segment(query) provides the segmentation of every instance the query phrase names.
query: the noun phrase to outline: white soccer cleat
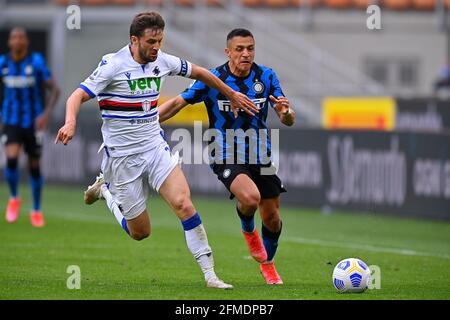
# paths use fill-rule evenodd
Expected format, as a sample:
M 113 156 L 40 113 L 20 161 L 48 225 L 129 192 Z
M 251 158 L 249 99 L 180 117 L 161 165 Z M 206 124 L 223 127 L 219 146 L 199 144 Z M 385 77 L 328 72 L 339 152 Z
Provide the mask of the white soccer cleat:
M 92 204 L 98 200 L 103 198 L 101 191 L 101 187 L 105 182 L 103 177 L 103 173 L 100 173 L 96 178 L 96 180 L 92 185 L 88 186 L 87 190 L 84 193 L 84 202 L 89 205 Z
M 206 285 L 208 288 L 212 288 L 225 289 L 225 290 L 229 289 L 233 289 L 233 286 L 224 282 L 220 279 L 216 277 L 213 277 L 206 281 Z

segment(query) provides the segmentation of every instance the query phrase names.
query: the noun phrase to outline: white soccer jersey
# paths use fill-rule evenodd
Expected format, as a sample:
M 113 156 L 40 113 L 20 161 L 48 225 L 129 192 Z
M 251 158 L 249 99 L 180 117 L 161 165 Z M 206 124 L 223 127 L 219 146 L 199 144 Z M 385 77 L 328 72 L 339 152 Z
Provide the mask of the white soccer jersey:
M 142 65 L 136 62 L 132 57 L 129 44 L 115 53 L 104 55 L 96 70 L 80 85 L 92 98 L 97 96 L 103 119 L 102 131 L 103 139 L 107 152 L 114 158 L 147 151 L 157 146 L 162 140 L 162 130 L 160 126 L 157 105 L 161 87 L 166 76 L 180 75 L 186 77 L 190 76 L 192 69 L 191 63 L 182 59 L 165 53 L 160 50 L 155 61 Z

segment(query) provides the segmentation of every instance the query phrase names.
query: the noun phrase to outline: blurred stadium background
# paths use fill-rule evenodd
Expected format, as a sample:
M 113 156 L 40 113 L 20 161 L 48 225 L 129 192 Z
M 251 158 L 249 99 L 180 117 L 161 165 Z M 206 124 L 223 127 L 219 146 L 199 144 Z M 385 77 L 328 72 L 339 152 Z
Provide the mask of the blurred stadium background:
M 235 27 L 246 27 L 254 33 L 256 41 L 256 62 L 272 67 L 277 73 L 284 91 L 299 116 L 294 128 L 282 128 L 274 113 L 269 115 L 269 126 L 280 129 L 280 176 L 289 191 L 281 200 L 293 208 L 315 208 L 317 215 L 328 215 L 334 212 L 375 213 L 386 219 L 396 216 L 439 221 L 434 248 L 444 255 L 438 268 L 449 266 L 450 246 L 447 230 L 450 215 L 450 0 L 223 0 L 0 0 L 0 53 L 5 53 L 8 33 L 12 26 L 24 26 L 28 29 L 32 49 L 43 53 L 62 91 L 44 147 L 43 171 L 48 185 L 75 185 L 80 192 L 98 173 L 100 160 L 97 150 L 101 142 L 100 128 L 101 120 L 96 102 L 91 101 L 82 107 L 77 136 L 69 147 L 53 146 L 54 133 L 64 121 L 65 99 L 95 68 L 102 54 L 118 51 L 127 41 L 130 21 L 136 13 L 146 10 L 158 10 L 166 20 L 164 51 L 180 56 L 210 69 L 227 61 L 223 52 L 226 34 Z M 183 165 L 194 197 L 225 199 L 224 189 L 206 165 Z M 193 131 L 193 120 L 202 120 L 207 127 L 206 113 L 203 105 L 189 107 L 164 126 L 170 144 L 175 144 L 170 138 L 174 128 L 185 127 Z M 189 81 L 179 78 L 170 78 L 163 87 L 163 100 L 178 94 L 189 85 Z M 381 7 L 381 30 L 368 30 L 366 21 L 371 16 L 365 11 L 371 3 Z M 71 3 L 81 7 L 81 28 L 70 30 L 65 25 L 70 14 L 65 10 Z M 2 179 L 1 209 L 6 206 L 6 186 Z M 3 151 L 0 146 L 0 167 L 5 166 Z M 376 235 L 367 241 L 378 241 Z M 26 165 L 22 156 L 21 167 Z
M 83 107 L 78 137 L 69 148 L 51 145 L 55 128 L 64 122 L 64 100 L 94 68 L 103 54 L 117 51 L 127 41 L 130 21 L 134 14 L 143 10 L 161 11 L 167 21 L 164 50 L 209 68 L 221 64 L 226 60 L 223 51 L 227 32 L 237 26 L 246 27 L 254 32 L 257 46 L 256 62 L 270 66 L 278 73 L 284 89 L 299 117 L 295 129 L 281 129 L 280 174 L 291 191 L 285 201 L 299 205 L 336 207 L 427 216 L 450 219 L 450 171 L 448 130 L 450 126 L 449 77 L 450 20 L 449 1 L 416 0 L 364 1 L 348 0 L 298 1 L 282 0 L 206 1 L 110 0 L 55 1 L 37 0 L 2 0 L 0 4 L 0 52 L 5 52 L 8 32 L 12 26 L 21 25 L 29 29 L 32 49 L 45 53 L 49 65 L 63 92 L 54 114 L 52 129 L 47 138 L 43 164 L 47 182 L 86 184 L 98 171 L 100 158 L 96 153 L 100 143 L 99 126 L 101 122 L 95 100 Z M 209 174 L 203 174 L 207 166 L 187 166 L 185 168 L 194 193 L 222 194 L 222 186 Z M 192 126 L 193 120 L 201 120 L 207 126 L 207 117 L 203 105 L 188 108 L 171 122 L 171 126 Z M 189 81 L 181 78 L 170 78 L 163 87 L 163 100 L 179 93 L 189 85 Z M 370 17 L 366 9 L 372 2 L 381 6 L 381 30 L 368 30 L 366 20 Z M 70 30 L 65 25 L 72 12 L 65 12 L 69 4 L 79 4 L 81 9 L 81 28 Z M 273 127 L 280 127 L 279 121 L 272 114 L 268 122 Z

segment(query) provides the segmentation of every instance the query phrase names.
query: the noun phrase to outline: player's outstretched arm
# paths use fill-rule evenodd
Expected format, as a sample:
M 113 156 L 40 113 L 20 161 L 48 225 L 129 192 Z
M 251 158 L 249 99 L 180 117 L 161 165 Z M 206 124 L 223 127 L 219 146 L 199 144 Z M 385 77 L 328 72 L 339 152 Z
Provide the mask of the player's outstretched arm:
M 167 101 L 162 104 L 163 105 L 158 106 L 159 118 L 159 122 L 161 123 L 169 119 L 174 116 L 183 108 L 189 104 L 179 95 Z
M 202 81 L 205 84 L 210 87 L 218 90 L 227 97 L 230 101 L 231 107 L 236 118 L 238 108 L 242 109 L 247 113 L 253 116 L 254 114 L 259 112 L 255 104 L 245 95 L 232 89 L 213 74 L 206 69 L 202 67 L 192 64 L 191 78 Z
M 296 116 L 296 114 L 294 110 L 290 108 L 289 101 L 286 97 L 282 96 L 280 96 L 276 98 L 272 95 L 268 96 L 273 103 L 274 103 L 274 107 L 276 112 L 282 123 L 288 126 L 292 126 L 295 122 Z
M 45 130 L 47 127 L 48 120 L 55 106 L 60 94 L 60 90 L 56 83 L 56 81 L 52 78 L 51 78 L 44 82 L 45 86 L 45 87 L 50 93 L 48 98 L 46 104 L 44 111 L 36 120 L 35 125 L 38 130 Z
M 65 122 L 64 126 L 60 128 L 55 139 L 55 145 L 60 141 L 65 145 L 72 139 L 75 134 L 76 128 L 76 118 L 80 110 L 81 104 L 89 100 L 90 98 L 89 94 L 81 88 L 77 88 L 71 95 L 68 99 L 66 103 L 66 115 Z

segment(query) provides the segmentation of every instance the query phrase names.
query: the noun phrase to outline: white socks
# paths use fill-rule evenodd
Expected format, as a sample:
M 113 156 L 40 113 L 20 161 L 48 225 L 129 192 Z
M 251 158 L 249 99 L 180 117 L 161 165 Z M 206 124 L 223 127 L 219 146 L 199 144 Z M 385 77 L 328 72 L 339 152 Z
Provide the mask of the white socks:
M 205 277 L 205 280 L 208 281 L 209 279 L 217 277 L 214 271 L 214 261 L 211 248 L 209 246 L 206 232 L 202 224 L 197 212 L 194 216 L 182 222 L 184 228 L 186 242 L 189 249 L 192 254 L 197 261 Z
M 102 195 L 104 198 L 108 207 L 115 217 L 120 226 L 129 234 L 129 231 L 126 222 L 126 220 L 122 214 L 122 213 L 118 205 L 115 201 L 113 197 L 105 184 L 104 183 L 101 187 L 101 191 Z

